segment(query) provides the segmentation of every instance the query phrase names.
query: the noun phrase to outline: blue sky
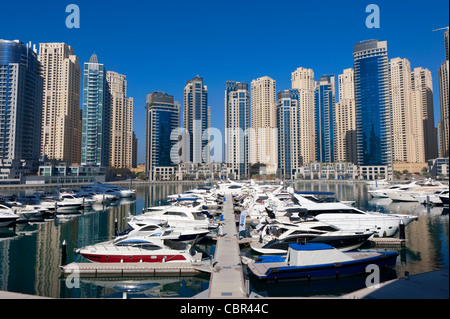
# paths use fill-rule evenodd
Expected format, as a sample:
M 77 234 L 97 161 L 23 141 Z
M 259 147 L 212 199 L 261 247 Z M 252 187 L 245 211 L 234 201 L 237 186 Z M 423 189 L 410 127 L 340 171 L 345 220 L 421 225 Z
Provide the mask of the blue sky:
M 25 43 L 64 42 L 73 47 L 82 65 L 95 52 L 107 69 L 127 75 L 129 96 L 134 98 L 134 129 L 138 138 L 138 162 L 144 162 L 145 138 L 145 94 L 164 90 L 183 105 L 183 89 L 187 81 L 197 75 L 202 76 L 209 92 L 208 100 L 212 110 L 211 126 L 224 130 L 224 99 L 225 81 L 230 80 L 250 83 L 253 79 L 268 75 L 277 81 L 277 91 L 289 89 L 291 73 L 298 67 L 313 68 L 316 80 L 323 74 L 341 74 L 342 70 L 353 66 L 353 45 L 363 40 L 376 39 L 388 41 L 388 58 L 400 57 L 409 59 L 412 67 L 425 67 L 432 71 L 436 122 L 440 119 L 438 79 L 437 70 L 445 58 L 444 51 L 443 31 L 431 31 L 449 25 L 449 0 L 405 1 L 384 1 L 379 0 L 357 1 L 283 1 L 225 1 L 131 0 L 125 1 L 109 0 L 31 1 L 27 0 L 1 1 L 0 38 L 9 40 L 18 39 Z M 66 6 L 73 3 L 80 7 L 80 29 L 70 29 L 66 27 Z M 374 3 L 380 8 L 380 28 L 367 28 L 365 22 L 368 15 L 365 11 L 367 5 Z

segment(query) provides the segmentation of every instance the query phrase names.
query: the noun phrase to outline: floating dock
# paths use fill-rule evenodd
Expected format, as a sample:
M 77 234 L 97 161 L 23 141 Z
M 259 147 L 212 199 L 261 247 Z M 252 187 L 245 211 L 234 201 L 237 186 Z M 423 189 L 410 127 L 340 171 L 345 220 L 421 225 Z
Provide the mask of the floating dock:
M 214 268 L 210 279 L 209 292 L 208 296 L 211 298 L 247 298 L 246 289 L 240 255 L 240 251 L 233 207 L 232 195 L 226 195 L 223 207 L 223 236 L 217 238 L 214 260 Z
M 136 276 L 148 276 L 171 275 L 186 275 L 206 273 L 212 273 L 212 268 L 209 260 L 206 262 L 191 263 L 183 262 L 154 263 L 95 263 L 91 262 L 87 263 L 72 263 L 62 266 L 61 267 L 62 275 L 66 277 L 73 274 L 76 274 L 82 277 L 102 277 L 113 276 L 117 277 Z

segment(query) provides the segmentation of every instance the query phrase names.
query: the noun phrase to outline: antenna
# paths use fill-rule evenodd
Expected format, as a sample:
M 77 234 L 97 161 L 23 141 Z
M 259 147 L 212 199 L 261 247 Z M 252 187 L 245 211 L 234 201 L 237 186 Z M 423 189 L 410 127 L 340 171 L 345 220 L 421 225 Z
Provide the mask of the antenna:
M 433 32 L 436 31 L 447 29 L 448 31 L 449 27 L 447 27 L 449 26 L 445 27 L 433 30 Z

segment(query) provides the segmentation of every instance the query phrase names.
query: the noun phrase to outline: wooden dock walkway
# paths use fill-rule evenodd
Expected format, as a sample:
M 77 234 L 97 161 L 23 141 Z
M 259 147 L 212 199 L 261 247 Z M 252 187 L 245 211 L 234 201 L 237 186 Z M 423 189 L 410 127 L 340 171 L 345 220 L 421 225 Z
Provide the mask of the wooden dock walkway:
M 214 260 L 214 266 L 210 281 L 209 290 L 209 298 L 247 298 L 246 293 L 245 282 L 241 263 L 240 252 L 238 241 L 238 235 L 233 208 L 232 195 L 226 195 L 226 199 L 223 206 L 223 215 L 224 219 L 223 226 L 223 230 L 224 236 L 217 238 Z

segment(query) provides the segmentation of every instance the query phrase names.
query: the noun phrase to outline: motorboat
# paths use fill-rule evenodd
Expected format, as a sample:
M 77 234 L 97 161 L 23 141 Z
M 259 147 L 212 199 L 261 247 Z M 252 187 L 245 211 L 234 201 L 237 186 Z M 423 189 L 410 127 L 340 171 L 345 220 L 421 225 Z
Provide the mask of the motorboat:
M 436 191 L 435 193 L 431 194 L 414 194 L 413 196 L 415 200 L 422 204 L 439 205 L 443 205 L 443 203 L 440 196 L 442 195 L 449 194 L 449 189 L 447 188 L 445 189 Z
M 194 262 L 201 261 L 201 253 L 197 253 L 193 250 L 191 245 L 185 243 L 172 241 L 167 239 L 177 238 L 175 234 L 157 236 L 136 238 L 126 238 L 118 243 L 113 240 L 92 245 L 77 249 L 76 253 L 93 262 L 106 263 L 129 263 L 146 262 L 150 263 L 179 262 Z
M 46 210 L 54 211 L 58 214 L 70 213 L 74 213 L 79 211 L 83 209 L 83 205 L 82 203 L 77 201 L 75 202 L 71 200 L 67 199 L 60 200 L 48 198 L 43 200 L 42 200 L 40 204 L 40 207 Z
M 388 198 L 388 194 L 394 192 L 400 192 L 405 191 L 411 189 L 411 187 L 415 187 L 417 183 L 414 180 L 413 182 L 406 184 L 398 184 L 392 185 L 386 188 L 383 188 L 368 190 L 368 192 L 372 197 L 377 198 Z
M 197 243 L 209 234 L 209 230 L 190 227 L 172 227 L 167 223 L 163 223 L 157 220 L 149 219 L 132 220 L 128 222 L 126 227 L 123 231 L 119 233 L 114 242 L 122 241 L 126 238 L 148 237 L 155 236 L 159 236 L 162 234 L 178 233 L 177 237 L 169 240 L 177 242 L 183 242 L 189 244 L 193 244 Z
M 46 220 L 53 219 L 55 216 L 55 212 L 42 207 L 39 205 L 34 205 L 24 204 L 17 202 L 10 208 L 20 217 L 15 221 L 18 223 L 27 223 L 42 222 Z
M 423 195 L 421 196 L 431 195 L 437 191 L 442 190 L 449 187 L 444 185 L 437 181 L 427 180 L 416 184 L 412 186 L 407 189 L 400 191 L 395 191 L 387 193 L 387 196 L 393 201 L 402 201 L 415 202 L 417 201 L 414 195 Z
M 376 179 L 374 180 L 372 180 L 366 181 L 367 186 L 371 188 L 373 187 L 377 188 L 382 186 L 385 187 L 389 185 L 389 181 L 385 179 L 379 179 L 381 180 Z
M 93 185 L 89 185 L 86 187 L 89 187 L 96 191 L 103 192 L 107 194 L 112 194 L 120 198 L 126 198 L 130 197 L 135 196 L 136 192 L 136 190 L 129 188 L 124 188 L 116 185 L 103 183 L 96 181 Z
M 253 250 L 262 254 L 286 254 L 290 244 L 295 243 L 324 243 L 343 251 L 347 251 L 356 249 L 366 242 L 366 240 L 375 233 L 370 231 L 356 232 L 343 231 L 335 226 L 312 219 L 294 223 L 274 221 L 259 228 L 261 235 L 258 235 L 258 226 L 253 232 L 253 237 L 260 237 L 260 241 L 249 244 Z
M 255 262 L 250 262 L 247 266 L 250 274 L 258 279 L 267 281 L 288 279 L 304 280 L 327 279 L 358 275 L 364 274 L 368 265 L 375 265 L 381 270 L 395 267 L 398 252 L 365 251 L 343 252 L 329 245 L 320 243 L 308 243 L 306 244 L 290 244 L 287 255 L 260 256 Z
M 15 214 L 13 210 L 9 206 L 2 204 L 0 204 L 0 227 L 6 227 L 12 225 L 10 224 L 14 224 L 19 217 L 17 214 Z
M 296 206 L 293 206 L 292 209 L 297 209 L 304 217 L 310 217 L 323 222 L 334 225 L 342 230 L 351 231 L 374 231 L 377 236 L 384 237 L 392 237 L 397 233 L 401 222 L 406 226 L 419 218 L 413 215 L 393 214 L 386 214 L 378 212 L 374 212 L 364 211 L 355 207 L 338 202 L 316 203 L 294 192 L 292 197 Z M 292 213 L 285 208 L 285 212 L 284 216 L 292 219 Z M 277 215 L 283 216 L 282 212 Z
M 206 229 L 214 229 L 218 227 L 218 223 L 212 221 L 211 216 L 207 211 L 199 211 L 197 208 L 174 206 L 169 209 L 161 211 L 155 211 L 149 212 L 132 217 L 132 220 L 136 221 L 147 218 L 153 219 L 161 222 L 165 222 L 174 227 L 184 227 L 188 226 Z
M 92 206 L 93 204 L 97 202 L 97 200 L 91 197 L 87 196 L 85 196 L 85 197 L 70 193 L 60 193 L 59 196 L 59 201 L 64 201 L 68 203 L 71 202 L 79 204 L 84 208 L 88 208 Z
M 442 203 L 445 207 L 449 207 L 449 193 L 447 192 L 448 193 L 439 195 L 439 197 Z

